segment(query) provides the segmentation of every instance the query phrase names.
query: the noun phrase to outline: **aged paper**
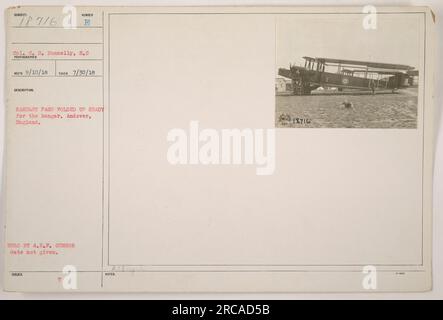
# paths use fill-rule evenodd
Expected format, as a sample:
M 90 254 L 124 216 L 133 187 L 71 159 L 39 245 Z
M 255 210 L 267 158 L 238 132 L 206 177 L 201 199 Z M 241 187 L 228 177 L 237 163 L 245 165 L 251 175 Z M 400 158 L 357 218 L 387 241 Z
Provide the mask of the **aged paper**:
M 329 7 L 319 8 L 275 7 L 41 7 L 12 7 L 6 11 L 7 23 L 7 113 L 5 190 L 6 210 L 5 286 L 8 291 L 141 291 L 164 292 L 231 292 L 426 291 L 432 288 L 431 261 L 433 135 L 433 95 L 434 23 L 431 9 L 420 7 Z

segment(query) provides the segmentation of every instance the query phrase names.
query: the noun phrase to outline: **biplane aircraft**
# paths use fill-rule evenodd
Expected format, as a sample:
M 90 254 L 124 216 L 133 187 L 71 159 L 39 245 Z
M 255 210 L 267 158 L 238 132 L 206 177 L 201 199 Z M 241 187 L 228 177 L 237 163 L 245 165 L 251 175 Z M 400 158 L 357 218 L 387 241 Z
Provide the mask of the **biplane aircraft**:
M 279 68 L 279 75 L 287 78 L 292 79 L 292 87 L 294 95 L 309 95 L 314 90 L 318 88 L 337 88 L 338 92 L 344 89 L 351 89 L 370 92 L 374 94 L 378 91 L 383 90 L 388 90 L 394 92 L 398 89 L 409 87 L 413 85 L 413 77 L 418 75 L 418 70 L 407 65 L 346 60 L 323 58 L 302 57 L 305 61 L 304 67 L 290 65 L 289 69 Z

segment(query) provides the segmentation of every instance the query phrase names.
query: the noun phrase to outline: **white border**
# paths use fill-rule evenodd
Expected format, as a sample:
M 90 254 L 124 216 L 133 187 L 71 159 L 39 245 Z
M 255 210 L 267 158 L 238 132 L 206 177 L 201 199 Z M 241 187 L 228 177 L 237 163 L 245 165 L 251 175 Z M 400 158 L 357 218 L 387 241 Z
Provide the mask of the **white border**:
M 438 58 L 436 64 L 436 111 L 435 115 L 436 129 L 436 148 L 434 178 L 433 248 L 433 290 L 425 293 L 411 293 L 393 294 L 377 293 L 367 294 L 363 293 L 353 294 L 164 294 L 148 293 L 126 294 L 122 293 L 110 294 L 69 293 L 51 294 L 31 294 L 9 293 L 3 292 L 3 277 L 0 276 L 0 300 L 15 299 L 443 299 L 443 220 L 441 216 L 443 204 L 443 153 L 442 149 L 443 143 L 442 117 L 443 91 L 438 89 L 442 87 L 442 78 L 443 66 Z M 378 0 L 367 1 L 357 0 L 348 1 L 344 0 L 314 0 L 308 1 L 298 0 L 286 1 L 256 0 L 228 1 L 218 0 L 206 1 L 202 0 L 186 1 L 175 0 L 157 1 L 153 0 L 125 1 L 120 0 L 70 1 L 49 0 L 45 1 L 34 0 L 22 1 L 3 0 L 1 4 L 2 14 L 0 18 L 0 42 L 1 46 L 0 55 L 0 69 L 2 73 L 0 80 L 1 105 L 0 120 L 0 159 L 3 159 L 4 127 L 4 107 L 5 31 L 4 10 L 10 6 L 21 5 L 97 5 L 101 6 L 120 5 L 183 5 L 264 5 L 333 6 L 342 5 L 363 6 L 368 4 L 384 6 L 412 5 L 421 6 L 431 6 L 436 16 L 437 22 L 436 27 L 437 39 L 437 57 L 442 57 L 441 48 L 443 36 L 443 26 L 440 21 L 443 17 L 443 2 L 439 0 L 398 0 L 394 1 Z M 3 262 L 4 234 L 0 232 L 0 275 L 3 274 L 4 263 Z M 4 221 L 4 213 L 0 210 L 0 226 Z

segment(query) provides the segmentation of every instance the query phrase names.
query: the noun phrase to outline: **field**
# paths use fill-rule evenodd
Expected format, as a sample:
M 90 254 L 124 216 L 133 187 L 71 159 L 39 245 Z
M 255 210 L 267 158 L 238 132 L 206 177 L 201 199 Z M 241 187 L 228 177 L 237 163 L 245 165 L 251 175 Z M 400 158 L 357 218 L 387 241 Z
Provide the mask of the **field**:
M 400 90 L 396 93 L 353 95 L 315 94 L 308 96 L 276 95 L 276 101 L 275 126 L 281 128 L 394 128 L 417 128 L 417 89 L 412 88 Z

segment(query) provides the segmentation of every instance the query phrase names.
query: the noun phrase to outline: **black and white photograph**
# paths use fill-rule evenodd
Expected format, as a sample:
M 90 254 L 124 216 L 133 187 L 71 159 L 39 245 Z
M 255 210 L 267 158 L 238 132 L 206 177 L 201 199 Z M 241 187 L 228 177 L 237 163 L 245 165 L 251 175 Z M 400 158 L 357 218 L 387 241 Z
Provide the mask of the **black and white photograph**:
M 443 299 L 443 191 L 442 68 L 443 0 L 371 0 L 265 1 L 138 1 L 100 0 L 91 5 L 88 1 L 34 0 L 28 5 L 19 0 L 4 0 L 0 20 L 1 71 L 0 156 L 2 160 L 0 267 L 0 303 L 4 300 L 154 300 L 143 311 L 149 319 L 282 319 L 299 311 L 293 300 L 402 300 Z
M 423 54 L 422 35 L 423 15 L 397 14 L 376 15 L 372 21 L 369 15 L 334 14 L 329 16 L 321 15 L 312 15 L 305 17 L 285 16 L 277 20 L 277 43 L 276 47 L 277 73 L 275 84 L 276 103 L 275 124 L 278 128 L 402 128 L 413 129 L 417 127 L 417 116 L 420 76 L 419 57 Z

